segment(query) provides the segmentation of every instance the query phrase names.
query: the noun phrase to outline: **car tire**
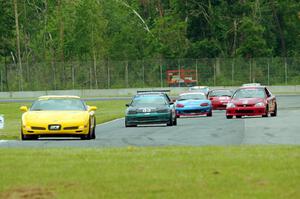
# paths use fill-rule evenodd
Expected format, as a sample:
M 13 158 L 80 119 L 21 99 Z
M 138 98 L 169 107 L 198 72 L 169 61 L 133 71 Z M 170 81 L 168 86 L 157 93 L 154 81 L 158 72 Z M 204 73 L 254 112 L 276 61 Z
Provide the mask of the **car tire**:
M 207 112 L 207 117 L 212 117 L 212 109 L 208 114 Z
M 95 127 L 94 127 L 90 138 L 92 139 L 96 139 L 95 131 Z
M 90 128 L 91 120 L 89 123 L 89 131 L 87 135 L 82 135 L 80 138 L 83 140 L 88 140 L 92 139 L 92 133 L 93 129 Z
M 25 141 L 30 140 L 36 140 L 39 138 L 36 136 L 25 135 L 21 134 L 21 140 Z
M 80 137 L 82 141 L 83 140 L 90 140 L 91 138 L 90 137 L 90 133 L 86 134 L 88 135 L 83 135 Z
M 22 129 L 21 131 L 21 140 L 28 140 L 27 136 L 24 135 Z
M 26 141 L 26 140 L 30 140 L 30 138 L 29 137 L 25 135 L 21 132 L 21 140 Z
M 232 119 L 233 117 L 234 116 L 227 115 L 226 118 L 228 119 Z
M 38 138 L 38 136 L 34 135 L 24 135 L 22 129 L 21 131 L 21 140 L 25 141 L 30 140 L 37 140 Z
M 177 126 L 177 117 L 175 117 L 175 119 L 173 123 L 174 126 Z
M 96 130 L 96 119 L 94 119 L 94 126 L 92 130 L 91 137 L 91 139 L 96 139 L 95 128 Z
M 242 116 L 236 116 L 236 118 L 242 118 Z
M 275 104 L 275 108 L 274 112 L 270 114 L 272 118 L 273 117 L 276 117 L 277 115 L 277 104 Z
M 167 121 L 167 126 L 173 126 L 173 119 L 171 114 L 168 122 Z
M 125 125 L 126 129 L 128 127 L 136 127 L 138 125 L 134 125 L 130 124 L 132 125 L 128 124 L 127 118 L 125 118 Z
M 263 114 L 262 117 L 268 117 L 269 112 L 268 105 L 266 108 L 266 112 L 265 110 L 266 114 Z
M 126 129 L 128 127 L 137 127 L 137 125 L 130 125 L 126 123 L 125 124 Z

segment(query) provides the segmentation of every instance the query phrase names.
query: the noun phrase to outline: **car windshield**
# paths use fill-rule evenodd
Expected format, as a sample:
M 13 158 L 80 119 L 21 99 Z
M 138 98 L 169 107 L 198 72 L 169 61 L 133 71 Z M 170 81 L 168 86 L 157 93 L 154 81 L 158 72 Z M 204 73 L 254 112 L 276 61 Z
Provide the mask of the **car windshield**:
M 239 89 L 241 90 L 237 90 L 234 95 L 233 98 L 265 98 L 265 94 L 263 89 Z
M 210 91 L 212 92 L 208 95 L 211 97 L 217 97 L 226 96 L 230 96 L 228 97 L 232 96 L 232 92 L 229 90 L 213 90 L 215 91 Z
M 33 111 L 46 111 L 59 110 L 63 111 L 68 110 L 78 111 L 82 111 L 86 110 L 84 103 L 81 100 L 77 99 L 48 99 L 46 100 L 38 100 L 34 102 L 30 110 Z
M 185 95 L 180 95 L 178 99 L 178 101 L 187 100 L 199 100 L 206 99 L 205 95 L 203 94 L 183 94 Z
M 140 95 L 142 96 L 138 96 L 134 97 L 134 98 L 131 104 L 132 106 L 151 105 L 165 105 L 167 104 L 166 99 L 162 96 L 146 95 Z

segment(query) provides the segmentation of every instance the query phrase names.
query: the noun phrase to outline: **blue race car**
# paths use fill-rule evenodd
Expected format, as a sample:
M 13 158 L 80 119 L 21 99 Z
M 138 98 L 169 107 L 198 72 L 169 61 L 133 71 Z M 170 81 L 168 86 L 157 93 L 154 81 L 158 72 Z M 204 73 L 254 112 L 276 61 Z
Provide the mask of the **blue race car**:
M 179 95 L 179 97 L 176 101 L 176 115 L 179 119 L 180 116 L 186 116 L 205 115 L 211 118 L 212 114 L 212 106 L 211 102 L 204 93 L 196 92 L 187 92 L 189 93 L 184 93 Z

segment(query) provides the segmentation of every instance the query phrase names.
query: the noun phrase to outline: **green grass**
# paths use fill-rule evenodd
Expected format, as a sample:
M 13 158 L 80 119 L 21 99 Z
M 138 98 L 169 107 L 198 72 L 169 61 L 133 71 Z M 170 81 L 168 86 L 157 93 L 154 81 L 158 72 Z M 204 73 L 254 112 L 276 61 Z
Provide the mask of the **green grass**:
M 236 199 L 244 198 L 266 199 L 283 198 L 296 199 L 300 198 L 300 146 L 253 146 L 231 147 L 165 147 L 155 148 L 149 147 L 139 148 L 130 146 L 126 148 L 94 149 L 66 148 L 53 149 L 0 149 L 0 198 L 95 198 L 213 198 Z
M 0 129 L 0 139 L 19 139 L 20 133 L 21 117 L 22 113 L 19 109 L 19 107 L 23 105 L 30 106 L 30 103 L 0 103 L 0 114 L 4 115 L 5 121 L 5 125 L 4 129 Z M 125 104 L 129 101 L 120 100 L 117 100 L 113 101 L 91 101 L 86 103 L 89 105 L 98 106 L 98 110 L 96 111 L 97 123 L 101 123 L 105 122 L 118 118 L 123 117 L 125 113 Z

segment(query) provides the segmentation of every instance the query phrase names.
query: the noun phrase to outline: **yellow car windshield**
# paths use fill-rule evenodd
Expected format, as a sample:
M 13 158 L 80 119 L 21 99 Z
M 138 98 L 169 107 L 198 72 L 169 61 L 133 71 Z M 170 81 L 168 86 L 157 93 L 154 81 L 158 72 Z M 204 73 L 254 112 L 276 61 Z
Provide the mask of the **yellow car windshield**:
M 64 111 L 65 110 L 82 111 L 86 110 L 86 107 L 82 101 L 78 99 L 48 99 L 44 100 L 38 100 L 34 102 L 30 110 L 33 111 L 43 111 L 60 110 Z

